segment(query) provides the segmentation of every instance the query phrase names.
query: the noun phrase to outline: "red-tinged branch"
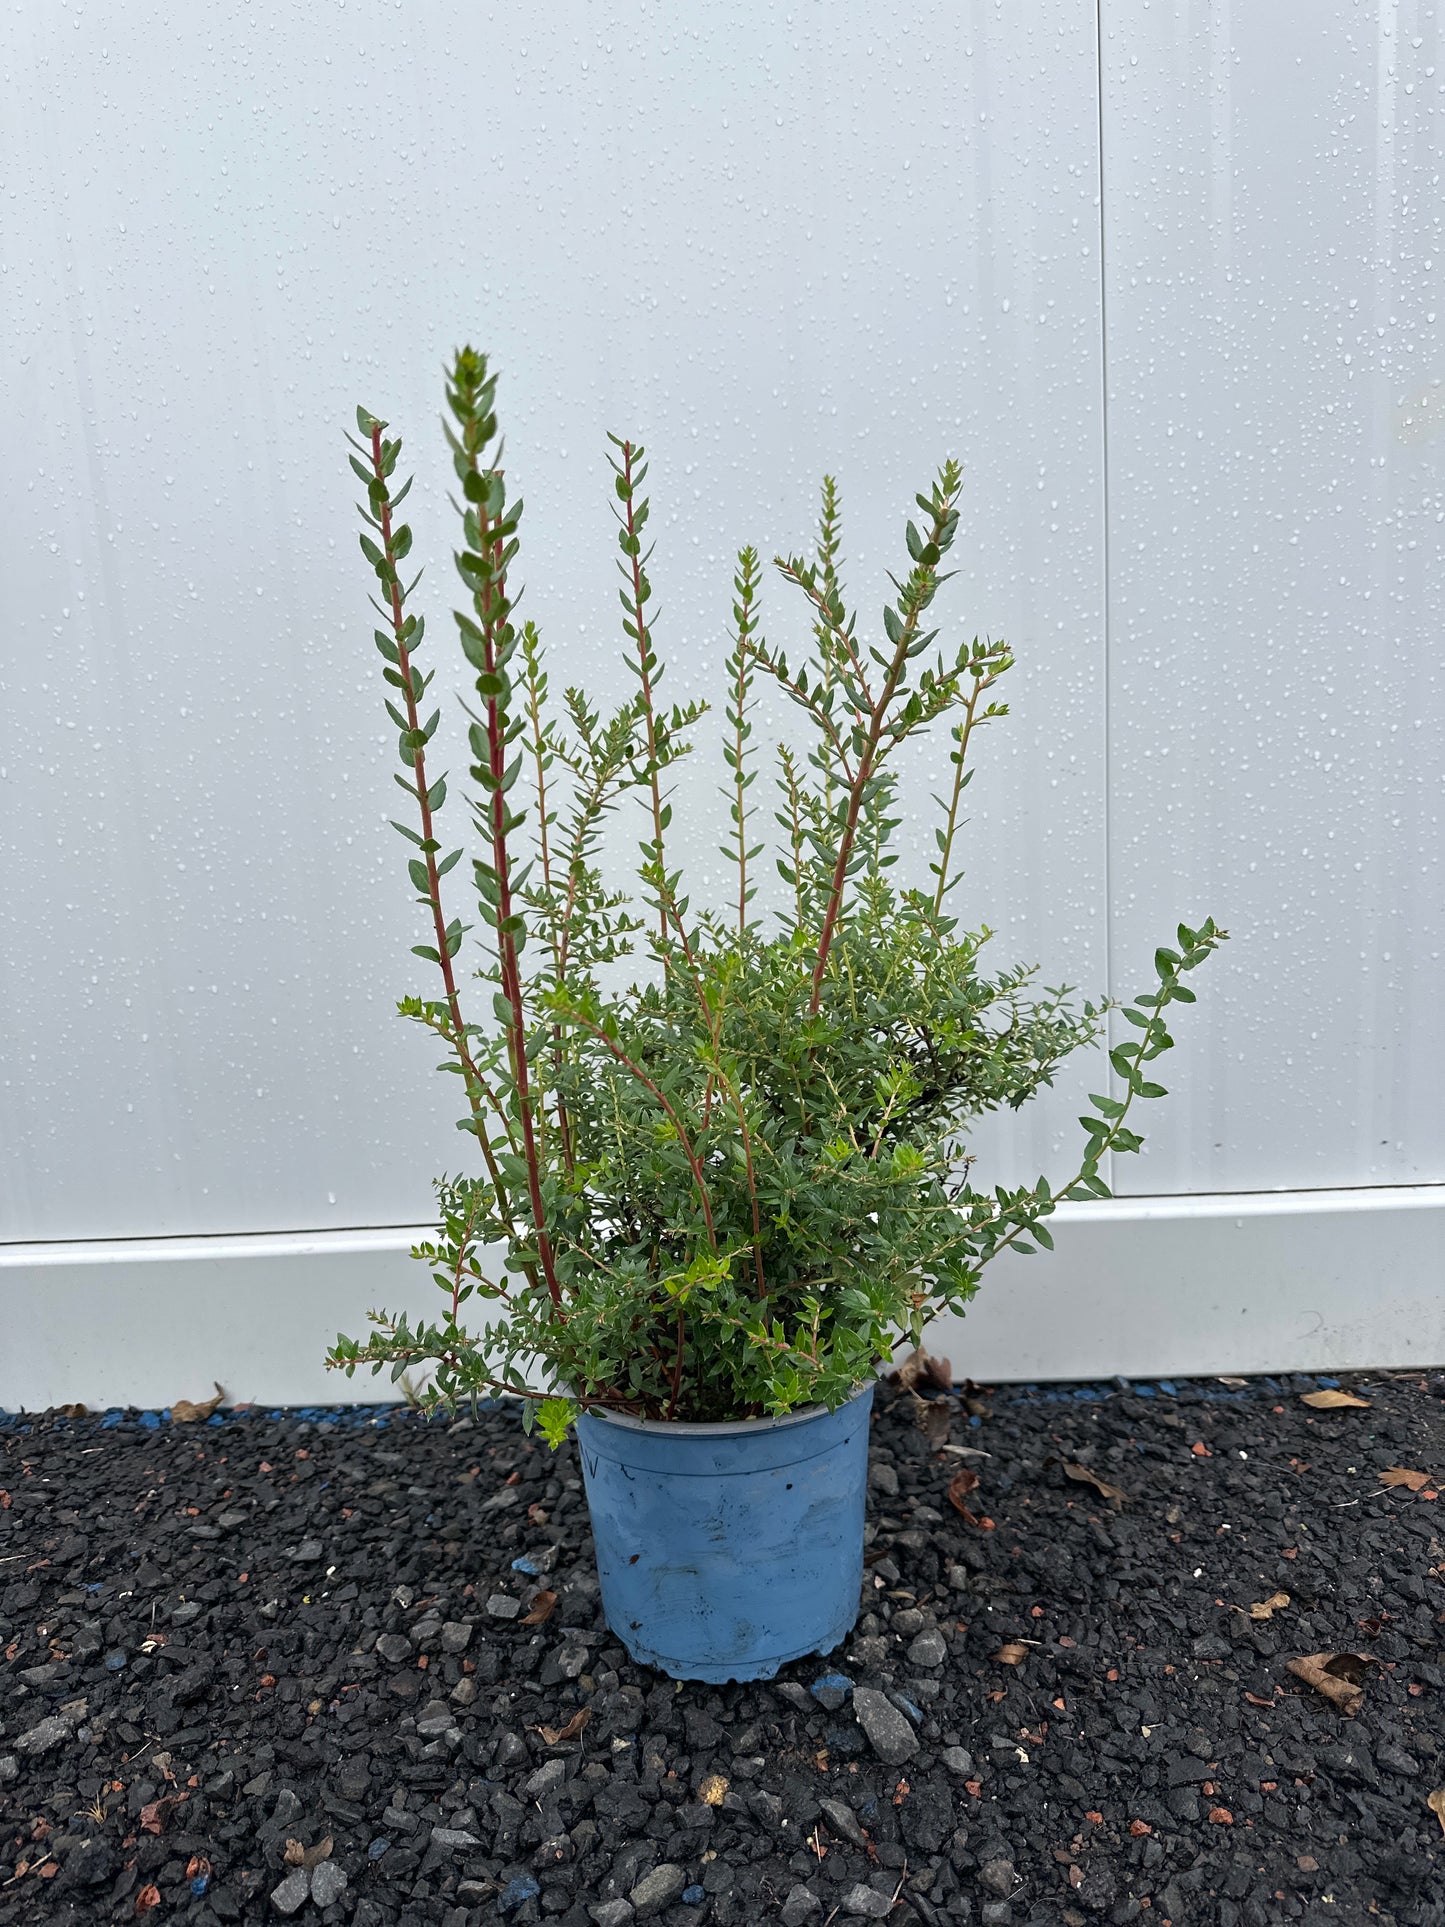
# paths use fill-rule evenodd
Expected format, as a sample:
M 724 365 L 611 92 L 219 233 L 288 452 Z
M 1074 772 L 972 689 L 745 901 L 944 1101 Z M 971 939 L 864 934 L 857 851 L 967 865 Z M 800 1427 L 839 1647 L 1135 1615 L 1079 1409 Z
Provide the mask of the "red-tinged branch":
M 651 679 L 649 638 L 646 623 L 641 547 L 635 521 L 633 478 L 634 444 L 626 440 L 622 445 L 623 475 L 626 491 L 624 506 L 633 596 L 633 607 L 641 686 L 646 720 L 650 779 L 650 798 L 654 829 L 654 849 L 662 882 L 659 892 L 660 935 L 666 943 L 668 921 L 665 896 L 665 865 L 663 843 L 662 806 L 658 767 L 654 693 Z
M 415 1346 L 400 1346 L 382 1341 L 385 1363 L 423 1363 L 433 1360 L 467 1378 L 476 1389 L 489 1389 L 505 1395 L 518 1396 L 540 1403 L 558 1394 L 526 1387 L 489 1375 L 472 1378 L 475 1360 L 473 1355 L 447 1348 L 433 1349 Z M 635 1409 L 636 1401 L 627 1401 L 615 1387 L 606 1386 L 595 1394 L 572 1392 L 567 1395 L 580 1410 L 600 1409 L 627 1412 Z M 328 1355 L 324 1362 L 328 1369 L 342 1370 L 376 1361 L 363 1350 L 353 1359 Z
M 676 1314 L 676 1347 L 671 1382 L 670 1398 L 666 1413 L 667 1420 L 672 1420 L 675 1416 L 680 1394 L 684 1353 L 684 1315 L 680 1304 Z
M 966 705 L 964 720 L 960 727 L 954 783 L 948 811 L 944 844 L 940 853 L 938 881 L 933 908 L 936 914 L 941 911 L 947 876 L 957 824 L 957 814 L 964 780 L 967 750 L 974 725 L 977 705 L 982 694 L 997 680 L 991 676 L 974 678 L 974 686 Z
M 744 1154 L 745 1171 L 754 1231 L 753 1248 L 755 1273 L 759 1299 L 767 1298 L 767 1288 L 762 1259 L 762 1231 L 750 1132 L 747 1125 L 745 1109 L 740 1093 L 734 1093 Z
M 424 748 L 418 743 L 412 759 L 423 841 L 423 853 L 439 963 L 451 1025 L 450 1041 L 462 1068 L 468 1101 L 503 1223 L 512 1230 L 506 1191 L 487 1132 L 483 1101 L 485 1086 L 471 1056 L 461 1012 L 452 959 L 449 950 L 436 856 L 437 844 L 428 797 Z M 409 653 L 403 638 L 404 626 L 399 580 L 392 551 L 392 518 L 389 498 L 382 496 L 380 522 L 386 559 L 391 566 L 390 602 L 395 644 L 409 731 L 416 733 L 420 727 Z M 384 484 L 381 426 L 374 423 L 371 433 L 371 452 L 374 475 Z
M 739 937 L 745 939 L 747 932 L 747 907 L 749 898 L 747 884 L 746 786 L 745 775 L 745 706 L 747 694 L 747 639 L 745 634 L 739 636 L 737 652 L 738 667 L 735 694 L 734 779 L 738 845 L 739 898 Z
M 486 697 L 485 719 L 490 775 L 490 830 L 497 897 L 496 914 L 502 994 L 511 1007 L 510 1039 L 513 1073 L 530 1201 L 542 1271 L 554 1307 L 561 1313 L 563 1301 L 550 1237 L 547 1231 L 529 1079 L 525 1011 L 514 931 L 509 927 L 514 916 L 507 832 L 505 736 L 496 694 Z M 497 677 L 497 631 L 490 578 L 481 589 L 482 632 L 489 683 Z M 504 543 L 491 537 L 484 514 L 478 508 L 479 545 L 491 544 L 499 592 L 505 589 L 500 570 Z
M 835 863 L 812 982 L 809 1015 L 818 1014 L 828 958 L 841 910 L 848 871 L 856 838 L 863 796 L 877 763 L 878 749 L 890 706 L 904 673 L 927 598 L 923 591 L 931 578 L 915 573 L 916 590 L 906 601 L 907 610 L 880 694 L 871 711 L 868 731 L 854 778 L 850 786 L 843 830 Z M 942 512 L 936 512 L 933 540 L 936 549 L 947 512 L 946 502 Z
M 810 714 L 831 743 L 838 758 L 845 780 L 852 780 L 847 750 L 835 727 L 830 715 L 818 700 L 803 691 L 795 680 L 781 673 L 774 662 L 765 655 L 760 658 L 764 666 L 784 690 Z M 861 721 L 862 712 L 854 711 Z
M 710 1197 L 702 1167 L 690 1137 L 676 1109 L 661 1088 L 616 1042 L 601 1026 L 575 1013 L 570 1013 L 568 1019 L 601 1041 L 615 1059 L 630 1075 L 653 1095 L 673 1125 L 692 1172 L 705 1222 L 710 1249 L 716 1256 L 718 1247 Z
M 844 627 L 839 627 L 827 598 L 790 562 L 779 559 L 779 565 L 785 577 L 801 588 L 818 615 L 822 628 L 834 638 L 854 675 L 866 702 L 871 703 L 872 697 L 865 669 L 852 638 Z

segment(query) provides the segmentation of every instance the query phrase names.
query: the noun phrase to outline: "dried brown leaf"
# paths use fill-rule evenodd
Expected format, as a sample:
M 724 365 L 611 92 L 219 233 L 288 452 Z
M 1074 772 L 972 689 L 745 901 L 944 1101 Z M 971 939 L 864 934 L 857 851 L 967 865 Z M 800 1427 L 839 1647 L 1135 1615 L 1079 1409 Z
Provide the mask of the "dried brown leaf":
M 178 1803 L 175 1796 L 168 1795 L 142 1806 L 139 1818 L 141 1830 L 159 1836 L 164 1830 L 168 1818 Z
M 322 1861 L 330 1857 L 333 1850 L 333 1838 L 328 1835 L 311 1847 L 305 1847 L 301 1841 L 287 1837 L 284 1852 L 284 1864 L 290 1867 L 311 1870 Z
M 1403 1487 L 1417 1493 L 1432 1483 L 1430 1475 L 1424 1472 L 1397 1467 L 1391 1467 L 1381 1472 L 1380 1477 L 1382 1485 L 1393 1488 Z
M 1301 1395 L 1301 1402 L 1314 1409 L 1329 1410 L 1348 1408 L 1367 1408 L 1371 1402 L 1346 1391 L 1326 1389 Z
M 136 1918 L 142 1917 L 161 1904 L 161 1895 L 155 1884 L 147 1884 L 139 1889 L 135 1898 L 133 1913 Z
M 219 1382 L 214 1381 L 216 1392 L 215 1397 L 202 1403 L 181 1399 L 174 1402 L 170 1409 L 172 1421 L 176 1423 L 191 1423 L 205 1421 L 217 1410 L 224 1398 L 224 1392 Z
M 565 1743 L 577 1738 L 588 1723 L 592 1715 L 590 1707 L 583 1707 L 576 1712 L 562 1728 L 543 1726 L 535 1728 L 547 1745 L 552 1746 Z
M 965 1503 L 967 1496 L 978 1488 L 980 1482 L 979 1475 L 967 1467 L 959 1469 L 953 1476 L 948 1487 L 948 1498 L 952 1506 L 966 1517 L 971 1516 Z
M 552 1616 L 558 1602 L 558 1597 L 554 1592 L 544 1589 L 538 1591 L 533 1598 L 530 1610 L 517 1622 L 522 1625 L 536 1625 L 542 1623 Z
M 1443 1831 L 1445 1828 L 1445 1786 L 1431 1792 L 1427 1797 L 1426 1804 L 1439 1820 Z
M 1090 1485 L 1105 1499 L 1116 1504 L 1124 1503 L 1127 1496 L 1122 1489 L 1106 1480 L 1086 1466 L 1075 1462 L 1061 1462 L 1061 1468 L 1067 1478 L 1074 1482 Z
M 1005 1642 L 993 1656 L 996 1661 L 1011 1666 L 1018 1666 L 1028 1655 L 1028 1647 L 1020 1642 Z
M 989 1531 L 994 1530 L 994 1521 L 988 1517 L 975 1514 L 965 1503 L 965 1498 L 979 1486 L 979 1476 L 967 1468 L 961 1468 L 953 1477 L 948 1488 L 948 1501 L 968 1524 L 980 1530 Z
M 925 1399 L 915 1392 L 912 1396 L 914 1424 L 925 1436 L 934 1450 L 939 1450 L 948 1440 L 951 1422 L 951 1416 L 947 1402 L 939 1399 Z
M 1371 1662 L 1369 1656 L 1351 1653 L 1318 1653 L 1289 1660 L 1287 1666 L 1289 1671 L 1319 1692 L 1347 1717 L 1354 1717 L 1363 1702 L 1362 1681 Z
M 913 1351 L 889 1376 L 903 1392 L 913 1391 L 917 1385 L 924 1384 L 943 1391 L 952 1390 L 953 1381 L 950 1361 L 930 1356 L 920 1348 Z
M 1269 1621 L 1275 1613 L 1288 1607 L 1292 1601 L 1287 1593 L 1281 1591 L 1273 1594 L 1265 1601 L 1252 1603 L 1248 1608 L 1234 1608 L 1238 1611 L 1245 1611 L 1253 1621 Z

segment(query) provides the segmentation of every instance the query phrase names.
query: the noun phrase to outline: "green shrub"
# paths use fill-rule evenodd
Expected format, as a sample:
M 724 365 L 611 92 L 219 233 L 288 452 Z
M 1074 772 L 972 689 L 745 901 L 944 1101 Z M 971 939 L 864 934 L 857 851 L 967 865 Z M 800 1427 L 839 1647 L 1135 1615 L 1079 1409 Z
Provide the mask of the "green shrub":
M 581 1404 L 664 1418 L 730 1419 L 845 1401 L 903 1335 L 916 1344 L 929 1316 L 964 1306 L 993 1255 L 1046 1248 L 1056 1199 L 1108 1196 L 1100 1161 L 1142 1143 L 1129 1123 L 1136 1100 L 1164 1095 L 1145 1068 L 1168 1047 L 1167 1006 L 1194 999 L 1182 980 L 1225 936 L 1209 920 L 1156 954 L 1157 986 L 1123 1011 L 1136 1035 L 1110 1052 L 1118 1093 L 1091 1097 L 1080 1168 L 1065 1184 L 974 1191 L 964 1144 L 974 1117 L 1034 1096 L 1068 1053 L 1100 1036 L 1107 1005 L 1029 989 L 1033 970 L 979 971 L 987 930 L 964 932 L 947 910 L 960 806 L 975 731 L 1007 713 L 992 694 L 1013 658 L 996 642 L 941 647 L 930 613 L 957 527 L 961 469 L 947 462 L 905 529 L 910 564 L 870 637 L 842 599 L 837 489 L 825 480 L 817 553 L 775 563 L 807 605 L 813 642 L 791 662 L 760 633 L 758 554 L 738 556 L 722 728 L 735 891 L 728 908 L 695 908 L 669 856 L 668 772 L 688 749 L 704 705 L 666 706 L 650 616 L 644 450 L 612 438 L 628 698 L 608 715 L 571 687 L 554 703 L 536 626 L 517 623 L 509 587 L 523 505 L 509 501 L 497 458 L 496 377 L 470 348 L 457 355 L 448 381 L 449 437 L 462 496 L 460 644 L 476 680 L 469 721 L 477 926 L 446 916 L 442 881 L 462 857 L 436 836 L 448 784 L 425 764 L 440 711 L 422 721 L 431 672 L 418 665 L 424 629 L 400 570 L 413 545 L 392 484 L 401 444 L 362 409 L 352 466 L 367 490 L 361 546 L 380 584 L 378 645 L 414 821 L 398 824 L 432 938 L 415 951 L 439 970 L 443 995 L 399 1006 L 445 1045 L 480 1168 L 440 1181 L 441 1229 L 418 1250 L 444 1294 L 439 1317 L 416 1322 L 374 1311 L 368 1343 L 339 1338 L 328 1361 L 341 1369 L 431 1367 L 426 1398 L 447 1404 L 500 1389 L 531 1398 L 554 1441 Z M 950 728 L 949 772 L 926 883 L 894 877 L 895 787 L 906 745 L 938 723 Z M 775 860 L 784 887 L 781 913 L 754 911 L 765 851 L 751 734 L 760 678 L 778 685 L 807 725 L 807 749 L 778 748 Z M 644 826 L 633 894 L 608 890 L 598 860 L 604 824 L 626 800 Z M 457 966 L 473 926 L 485 959 L 471 983 Z M 480 1299 L 489 1315 L 474 1333 L 462 1321 Z M 630 956 L 647 967 L 618 991 Z

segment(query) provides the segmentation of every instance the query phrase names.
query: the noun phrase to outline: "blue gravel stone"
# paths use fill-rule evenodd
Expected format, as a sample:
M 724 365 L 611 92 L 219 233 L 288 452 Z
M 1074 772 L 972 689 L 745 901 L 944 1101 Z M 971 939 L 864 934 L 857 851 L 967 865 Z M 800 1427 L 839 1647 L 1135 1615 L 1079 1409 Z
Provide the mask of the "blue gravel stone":
M 827 1673 L 815 1680 L 809 1689 L 814 1699 L 827 1711 L 837 1712 L 852 1695 L 853 1683 L 848 1677 L 837 1673 Z
M 863 1753 L 865 1742 L 862 1733 L 855 1725 L 840 1725 L 827 1728 L 825 1735 L 825 1743 L 830 1754 L 841 1756 L 855 1756 Z
M 373 1861 L 379 1861 L 390 1848 L 391 1843 L 389 1839 L 382 1837 L 377 1837 L 372 1840 L 368 1848 L 368 1858 Z
M 706 1890 L 701 1884 L 694 1884 L 684 1889 L 681 1899 L 685 1905 L 700 1905 L 706 1896 Z
M 195 1877 L 190 1884 L 190 1890 L 193 1896 L 199 1898 L 205 1895 L 209 1885 L 210 1875 L 202 1874 Z
M 529 1557 L 524 1555 L 512 1561 L 512 1569 L 533 1576 L 539 1576 L 539 1570 L 535 1562 Z
M 124 1670 L 128 1663 L 127 1656 L 123 1651 L 116 1650 L 106 1655 L 103 1663 L 106 1671 L 114 1673 Z
M 513 1911 L 540 1893 L 539 1883 L 529 1875 L 514 1877 L 498 1897 L 498 1911 L 505 1913 Z

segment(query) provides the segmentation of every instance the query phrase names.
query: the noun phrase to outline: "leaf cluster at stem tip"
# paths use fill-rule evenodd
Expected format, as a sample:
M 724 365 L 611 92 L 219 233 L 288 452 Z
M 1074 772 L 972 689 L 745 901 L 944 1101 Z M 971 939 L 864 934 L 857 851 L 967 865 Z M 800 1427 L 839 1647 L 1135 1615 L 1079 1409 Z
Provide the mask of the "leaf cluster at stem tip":
M 621 694 L 609 709 L 575 686 L 554 691 L 538 622 L 517 616 L 522 500 L 509 493 L 489 363 L 467 347 L 447 367 L 445 427 L 457 486 L 456 637 L 472 685 L 463 701 L 471 849 L 469 922 L 447 907 L 466 844 L 440 836 L 450 774 L 429 761 L 441 718 L 406 563 L 413 544 L 389 425 L 359 407 L 350 463 L 363 492 L 361 552 L 375 580 L 376 642 L 408 809 L 397 822 L 424 930 L 413 951 L 434 973 L 429 993 L 404 996 L 399 1009 L 435 1037 L 469 1147 L 457 1173 L 438 1180 L 438 1230 L 414 1250 L 442 1294 L 434 1317 L 374 1312 L 365 1340 L 339 1336 L 327 1359 L 338 1370 L 425 1374 L 421 1402 L 444 1407 L 510 1393 L 553 1445 L 590 1406 L 656 1419 L 734 1419 L 841 1403 L 938 1312 L 963 1310 L 993 1256 L 1053 1248 L 1048 1221 L 1061 1201 L 1107 1197 L 1112 1157 L 1141 1149 L 1137 1106 L 1165 1095 L 1151 1068 L 1170 1046 L 1169 1007 L 1195 1001 L 1185 980 L 1227 936 L 1209 918 L 1155 953 L 1154 984 L 1118 1010 L 1107 1088 L 1090 1096 L 1078 1166 L 1060 1181 L 978 1189 L 966 1143 L 974 1120 L 1048 1087 L 1068 1054 L 1101 1038 L 1114 1005 L 1035 985 L 1032 967 L 981 968 L 988 929 L 965 930 L 952 910 L 976 733 L 1008 714 L 995 691 L 1014 658 L 997 640 L 947 639 L 933 609 L 959 529 L 962 468 L 946 461 L 904 524 L 905 566 L 871 620 L 845 594 L 838 483 L 825 477 L 816 541 L 773 565 L 807 615 L 808 642 L 787 652 L 763 634 L 763 570 L 755 547 L 738 551 L 728 607 L 720 734 L 733 889 L 696 904 L 670 848 L 673 780 L 707 706 L 663 702 L 643 447 L 610 437 L 619 578 Z M 926 874 L 900 875 L 898 778 L 936 727 L 947 734 Z M 605 831 L 620 809 L 640 827 L 632 890 L 604 881 Z M 759 754 L 774 711 L 802 726 Z M 772 836 L 754 786 L 772 760 Z

